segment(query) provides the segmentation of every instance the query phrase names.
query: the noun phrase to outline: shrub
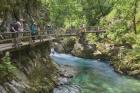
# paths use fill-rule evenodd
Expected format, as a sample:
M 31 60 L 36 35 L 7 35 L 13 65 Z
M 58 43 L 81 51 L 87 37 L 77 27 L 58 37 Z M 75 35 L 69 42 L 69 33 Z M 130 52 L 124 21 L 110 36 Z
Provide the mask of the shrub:
M 0 63 L 0 71 L 1 75 L 0 76 L 1 82 L 0 83 L 3 82 L 11 80 L 15 78 L 14 71 L 15 73 L 16 68 L 11 62 L 11 60 L 8 54 L 6 56 L 2 58 L 2 63 Z

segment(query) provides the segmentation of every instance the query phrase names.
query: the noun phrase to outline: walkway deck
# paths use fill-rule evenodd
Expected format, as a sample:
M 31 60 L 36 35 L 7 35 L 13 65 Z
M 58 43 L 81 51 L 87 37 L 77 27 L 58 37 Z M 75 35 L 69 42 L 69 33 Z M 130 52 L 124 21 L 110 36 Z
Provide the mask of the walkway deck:
M 57 36 L 62 37 L 66 37 L 69 36 L 67 37 L 72 36 L 78 36 L 78 34 L 76 33 L 65 33 L 63 34 L 57 35 Z M 103 30 L 99 30 L 101 31 L 88 31 L 84 32 L 85 34 L 92 33 L 105 33 L 107 31 Z M 51 36 L 55 36 L 55 34 L 51 34 Z
M 13 47 L 13 45 L 15 44 L 11 43 L 0 44 L 0 52 L 7 51 L 11 51 L 15 49 L 16 49 L 27 46 L 31 45 L 29 42 L 22 42 L 22 45 L 19 45 L 19 47 Z M 56 39 L 53 37 L 51 37 L 47 39 L 43 39 L 42 41 L 38 40 L 34 40 L 36 41 L 31 44 L 34 45 L 41 44 L 39 43 L 50 41 Z
M 0 39 L 0 52 L 6 51 L 10 51 L 22 48 L 22 47 L 29 46 L 29 45 L 34 46 L 34 45 L 42 43 L 42 42 L 51 41 L 57 38 L 58 37 L 64 37 L 75 36 L 79 36 L 78 33 L 81 31 L 77 31 L 79 32 L 77 33 L 75 30 L 74 33 L 70 32 L 69 33 L 58 31 L 59 32 L 55 31 L 51 31 L 55 33 L 50 34 L 52 33 L 48 33 L 45 31 L 40 31 L 39 30 L 38 35 L 34 36 L 38 38 L 38 39 L 34 41 L 36 42 L 31 43 L 32 41 L 32 35 L 30 31 L 26 32 L 28 31 L 23 31 L 25 32 L 17 32 L 19 33 L 15 32 L 9 32 L 1 33 L 0 35 L 3 36 L 3 39 Z M 105 30 L 101 29 L 98 27 L 97 28 L 99 29 L 95 29 L 95 26 L 94 29 L 88 29 L 88 31 L 86 30 L 87 31 L 83 33 L 102 33 L 106 32 Z M 22 35 L 22 38 L 19 39 L 24 40 L 24 39 L 27 40 L 21 43 L 23 44 L 16 47 L 12 46 L 14 45 L 13 41 L 18 39 L 19 38 L 18 35 Z M 13 35 L 17 37 L 13 38 Z M 8 42 L 10 43 L 5 43 Z

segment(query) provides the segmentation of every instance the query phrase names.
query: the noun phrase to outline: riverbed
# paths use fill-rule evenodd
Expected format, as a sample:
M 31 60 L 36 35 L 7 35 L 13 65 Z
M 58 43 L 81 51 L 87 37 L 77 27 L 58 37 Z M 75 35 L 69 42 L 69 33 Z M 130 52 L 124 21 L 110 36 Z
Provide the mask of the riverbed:
M 91 59 L 86 59 L 75 57 L 71 55 L 62 54 L 56 53 L 52 54 L 51 55 L 51 59 L 59 65 L 61 65 L 68 66 L 72 68 L 76 68 L 77 69 L 73 69 L 78 73 L 74 74 L 73 78 L 69 79 L 71 80 L 69 81 L 64 84 L 60 85 L 54 89 L 53 93 L 140 93 L 140 80 L 137 80 L 133 78 L 127 76 L 121 75 L 115 72 L 114 71 L 112 67 L 110 66 L 108 61 L 104 61 Z

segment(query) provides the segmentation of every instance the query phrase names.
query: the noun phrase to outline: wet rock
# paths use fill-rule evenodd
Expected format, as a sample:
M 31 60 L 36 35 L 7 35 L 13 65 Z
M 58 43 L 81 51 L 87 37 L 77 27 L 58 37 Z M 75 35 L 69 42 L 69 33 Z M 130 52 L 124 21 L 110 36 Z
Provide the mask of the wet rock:
M 65 50 L 62 44 L 58 43 L 55 43 L 54 50 L 59 53 L 64 53 L 65 51 Z
M 84 52 L 90 54 L 95 52 L 96 50 L 96 45 L 94 44 L 87 44 L 89 45 L 84 45 Z
M 129 75 L 134 76 L 140 76 L 140 70 L 136 70 L 128 72 Z
M 59 86 L 60 85 L 64 85 L 69 83 L 70 81 L 70 79 L 65 77 L 62 77 L 58 78 L 58 80 L 59 81 L 57 85 Z
M 26 86 L 23 86 L 25 85 L 21 82 L 17 82 L 14 80 L 10 82 L 12 83 L 11 84 L 22 93 L 25 92 L 26 88 Z
M 82 53 L 84 49 L 83 45 L 77 42 L 74 46 L 74 47 L 71 53 L 76 56 L 82 56 L 83 53 Z
M 77 87 L 77 85 L 64 85 L 60 87 L 54 89 L 53 93 L 80 93 L 80 89 L 81 88 Z
M 66 41 L 65 41 L 64 45 L 65 53 L 71 53 L 71 52 L 73 49 L 76 42 L 75 39 L 71 38 L 69 39 Z
M 54 93 L 70 93 L 69 89 L 68 89 L 64 87 L 57 87 L 59 88 L 55 88 L 53 92 Z
M 0 93 L 7 93 L 3 86 L 0 85 Z
M 80 87 L 77 85 L 71 85 L 70 82 L 74 75 L 77 75 L 75 74 L 79 72 L 78 71 L 77 68 L 72 67 L 68 65 L 60 65 L 59 69 L 60 71 L 60 76 L 58 80 L 57 86 L 58 87 L 54 88 L 53 93 L 80 93 Z
M 88 58 L 92 58 L 93 57 L 93 53 L 96 51 L 96 45 L 94 44 L 90 44 L 84 45 L 77 42 L 74 46 L 74 47 L 71 53 L 72 53 L 72 55 L 80 57 Z
M 75 42 L 75 39 L 71 38 L 70 38 L 66 40 L 62 40 L 61 42 L 57 43 L 54 44 L 54 50 L 59 53 L 71 53 L 72 49 L 73 50 Z
M 96 45 L 94 44 L 87 44 L 89 45 L 85 45 L 84 48 L 83 52 L 82 52 L 84 57 L 91 58 L 93 57 L 93 54 L 96 50 Z
M 50 50 L 49 45 L 51 45 L 47 42 L 43 43 L 45 44 L 40 44 L 36 46 L 32 47 L 28 46 L 23 49 L 15 51 L 12 51 L 10 54 L 11 59 L 14 59 L 14 63 L 11 65 L 14 65 L 16 68 L 16 70 L 12 72 L 14 74 L 12 74 L 14 78 L 11 79 L 11 77 L 7 75 L 7 77 L 9 80 L 2 82 L 4 84 L 1 84 L 0 89 L 0 93 L 48 93 L 48 91 L 52 90 L 56 85 L 57 80 L 59 75 L 58 70 L 56 64 L 53 63 L 50 59 Z M 2 78 L 1 80 L 3 80 Z M 6 71 L 5 72 L 6 74 Z
M 13 87 L 15 86 L 9 83 L 5 83 L 4 86 L 7 87 L 8 90 L 12 93 L 22 93 L 15 87 Z
M 63 77 L 69 78 L 73 78 L 73 75 L 68 73 L 62 74 L 61 72 L 60 76 Z

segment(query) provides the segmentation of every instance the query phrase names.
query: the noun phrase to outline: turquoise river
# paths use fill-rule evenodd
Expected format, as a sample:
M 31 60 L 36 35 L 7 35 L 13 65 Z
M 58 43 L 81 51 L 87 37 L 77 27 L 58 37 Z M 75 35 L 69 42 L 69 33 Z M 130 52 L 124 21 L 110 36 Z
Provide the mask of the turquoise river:
M 56 92 L 59 93 L 140 93 L 140 80 L 137 80 L 133 78 L 126 76 L 121 75 L 116 73 L 111 66 L 110 66 L 108 61 L 104 61 L 91 59 L 85 59 L 76 57 L 69 55 L 56 53 L 50 57 L 58 64 L 61 65 L 70 65 L 70 66 L 78 68 L 78 72 L 79 72 L 71 81 L 69 85 L 67 85 L 67 88 L 69 88 L 68 86 L 76 85 L 80 87 L 80 91 L 74 91 L 70 89 L 69 90 L 69 91 L 64 90 L 60 92 Z

